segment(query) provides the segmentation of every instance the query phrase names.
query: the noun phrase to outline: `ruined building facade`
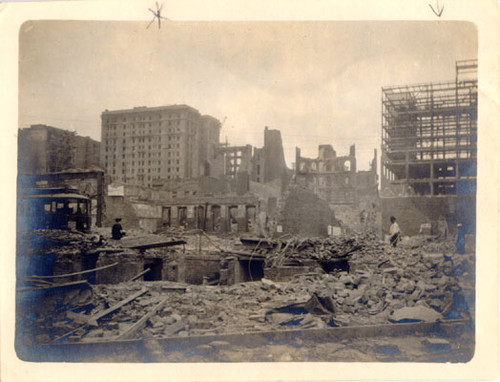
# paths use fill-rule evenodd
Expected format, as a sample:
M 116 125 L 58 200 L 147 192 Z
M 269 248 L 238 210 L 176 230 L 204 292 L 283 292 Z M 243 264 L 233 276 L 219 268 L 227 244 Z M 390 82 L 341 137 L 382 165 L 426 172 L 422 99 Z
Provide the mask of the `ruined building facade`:
M 102 113 L 102 134 L 101 163 L 114 182 L 151 186 L 155 180 L 185 179 L 212 175 L 216 164 L 217 151 L 221 124 L 216 118 L 206 115 L 201 115 L 198 110 L 186 105 L 173 105 L 161 107 L 138 107 L 126 110 L 106 111 Z
M 212 117 L 200 116 L 196 110 L 186 105 L 159 108 L 137 108 L 126 111 L 103 113 L 103 143 L 101 158 L 111 180 L 106 201 L 108 219 L 105 224 L 110 224 L 115 216 L 122 216 L 125 226 L 141 228 L 151 232 L 156 232 L 172 228 L 201 229 L 211 232 L 261 232 L 265 230 L 288 175 L 280 131 L 265 128 L 264 148 L 254 148 L 250 145 L 234 146 L 219 143 L 220 124 Z M 262 154 L 256 161 L 256 153 Z
M 268 183 L 273 181 L 286 179 L 289 170 L 286 165 L 282 140 L 280 131 L 276 129 L 270 129 L 266 126 L 264 130 L 264 146 L 260 148 L 254 147 L 250 145 L 240 146 L 221 146 L 219 150 L 223 161 L 225 170 L 224 175 L 234 177 L 239 173 L 245 172 L 249 174 L 251 181 L 259 183 Z
M 59 172 L 70 169 L 89 169 L 99 166 L 100 143 L 88 137 L 77 136 L 75 132 L 41 124 L 37 124 L 27 128 L 19 129 L 18 144 L 18 173 L 21 175 L 28 175 L 43 174 Z
M 114 217 L 119 216 L 123 219 L 124 226 L 131 228 L 140 228 L 149 232 L 157 232 L 166 231 L 172 228 L 182 228 L 187 230 L 200 229 L 209 232 L 256 232 L 263 231 L 266 218 L 272 211 L 272 204 L 279 195 L 279 191 L 265 185 L 257 185 L 263 189 L 256 190 L 242 174 L 235 178 L 227 177 L 223 178 L 201 177 L 194 179 L 186 179 L 172 180 L 155 189 L 140 186 L 128 185 L 109 186 L 106 199 L 107 217 L 105 224 L 112 225 Z
M 283 177 L 286 173 L 287 169 L 285 161 L 284 153 L 281 135 L 281 131 L 274 129 L 269 129 L 266 125 L 264 133 L 264 147 L 260 149 L 256 149 L 254 153 L 254 158 L 252 180 L 261 183 L 266 183 Z
M 399 217 L 401 227 L 406 234 L 418 234 L 420 224 L 433 224 L 444 217 L 451 229 L 458 223 L 465 224 L 470 232 L 475 228 L 475 204 L 477 165 L 477 59 L 456 62 L 456 81 L 405 86 L 389 87 L 382 88 L 382 168 L 381 181 L 383 201 L 384 224 L 392 214 Z
M 301 153 L 300 148 L 296 148 L 296 177 L 298 182 L 304 183 L 307 187 L 311 189 L 321 198 L 333 204 L 342 204 L 353 205 L 356 201 L 356 194 L 355 190 L 356 182 L 356 169 L 355 146 L 351 146 L 349 155 L 345 156 L 337 157 L 336 152 L 331 145 L 320 145 L 318 151 L 318 157 L 313 159 L 301 157 Z
M 317 158 L 308 158 L 302 157 L 300 148 L 296 148 L 295 171 L 295 182 L 297 186 L 305 188 L 317 195 L 321 200 L 326 201 L 342 228 L 358 231 L 375 230 L 379 217 L 380 210 L 378 192 L 376 150 L 369 171 L 357 171 L 355 145 L 351 146 L 348 155 L 338 157 L 336 152 L 331 145 L 319 145 Z

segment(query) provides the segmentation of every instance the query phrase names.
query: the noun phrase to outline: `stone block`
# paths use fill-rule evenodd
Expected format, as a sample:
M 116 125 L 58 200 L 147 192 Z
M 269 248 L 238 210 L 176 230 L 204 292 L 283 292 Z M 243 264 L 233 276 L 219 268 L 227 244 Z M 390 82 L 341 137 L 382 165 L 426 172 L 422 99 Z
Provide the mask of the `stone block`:
M 449 341 L 445 339 L 435 338 L 428 338 L 424 340 L 423 339 L 422 344 L 429 350 L 435 352 L 449 352 L 451 349 L 451 345 Z
M 390 321 L 395 322 L 412 322 L 419 321 L 430 322 L 434 322 L 444 317 L 441 314 L 433 309 L 423 306 L 415 306 L 413 307 L 405 307 L 398 309 L 393 312 L 389 318 Z

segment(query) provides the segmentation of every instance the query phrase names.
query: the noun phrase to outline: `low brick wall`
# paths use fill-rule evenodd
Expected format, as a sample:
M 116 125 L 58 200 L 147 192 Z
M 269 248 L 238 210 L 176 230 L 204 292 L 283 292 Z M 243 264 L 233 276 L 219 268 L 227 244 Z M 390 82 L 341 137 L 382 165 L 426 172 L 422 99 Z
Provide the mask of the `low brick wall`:
M 311 271 L 311 267 L 307 266 L 280 266 L 282 267 L 264 268 L 264 278 L 274 281 L 278 281 L 279 282 L 284 281 L 288 281 L 298 274 L 306 273 Z
M 179 260 L 179 281 L 181 281 L 192 284 L 202 284 L 204 276 L 210 279 L 219 278 L 220 272 L 220 257 L 215 255 L 201 255 L 199 256 L 189 255 Z
M 118 265 L 102 270 L 96 272 L 96 283 L 101 284 L 115 284 L 127 281 L 143 271 L 144 264 L 144 260 L 142 256 L 135 254 L 101 254 L 98 259 L 96 266 L 98 267 L 111 264 L 115 262 L 119 263 Z

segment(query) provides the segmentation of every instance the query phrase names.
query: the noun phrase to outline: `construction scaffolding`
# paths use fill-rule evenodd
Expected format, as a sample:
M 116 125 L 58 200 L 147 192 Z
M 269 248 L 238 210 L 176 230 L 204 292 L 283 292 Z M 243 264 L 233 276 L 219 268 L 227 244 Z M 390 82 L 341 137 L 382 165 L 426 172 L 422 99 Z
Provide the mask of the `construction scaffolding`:
M 433 83 L 382 88 L 382 193 L 389 196 L 444 195 L 459 195 L 476 194 L 477 156 L 477 60 L 457 61 L 455 82 Z

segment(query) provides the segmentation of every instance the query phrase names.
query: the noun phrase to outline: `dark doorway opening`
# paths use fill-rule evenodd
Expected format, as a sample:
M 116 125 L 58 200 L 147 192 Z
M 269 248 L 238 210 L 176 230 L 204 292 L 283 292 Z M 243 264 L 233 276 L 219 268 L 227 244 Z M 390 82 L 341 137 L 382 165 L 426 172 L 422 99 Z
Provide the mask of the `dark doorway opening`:
M 213 205 L 211 208 L 212 218 L 212 230 L 215 232 L 221 232 L 221 207 L 217 205 Z
M 171 208 L 169 207 L 162 207 L 162 225 L 165 227 L 170 227 L 171 225 Z
M 162 271 L 163 263 L 162 259 L 154 258 L 156 259 L 151 259 L 145 260 L 144 265 L 144 270 L 149 269 L 147 268 L 152 269 L 144 275 L 144 281 L 158 281 L 162 280 Z
M 256 281 L 261 280 L 264 276 L 264 261 L 260 260 L 240 260 L 241 270 L 241 282 L 250 281 Z

